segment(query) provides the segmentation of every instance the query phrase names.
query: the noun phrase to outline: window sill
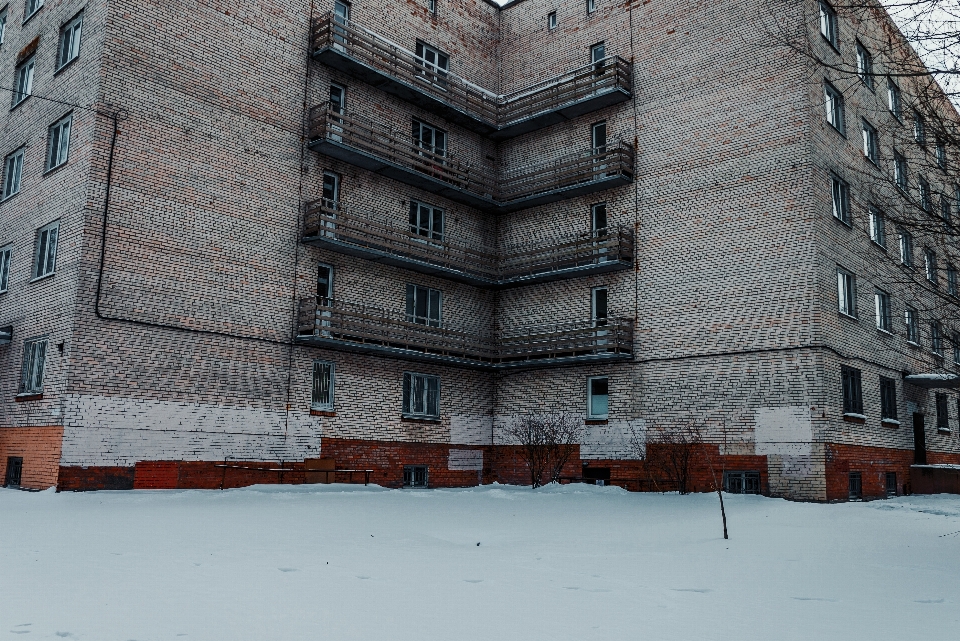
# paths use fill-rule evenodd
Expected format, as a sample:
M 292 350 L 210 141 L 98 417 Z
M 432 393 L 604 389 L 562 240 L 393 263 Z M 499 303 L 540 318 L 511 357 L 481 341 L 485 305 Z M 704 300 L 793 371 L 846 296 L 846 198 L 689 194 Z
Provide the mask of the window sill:
M 937 433 L 942 434 L 950 434 L 951 430 L 948 428 L 942 428 L 938 427 L 937 429 Z
M 918 349 L 922 347 L 919 344 L 908 339 L 907 342 L 906 340 L 908 346 Z
M 886 246 L 880 243 L 873 239 L 871 239 L 872 244 L 879 249 L 886 253 L 888 251 Z
M 311 416 L 332 417 L 336 417 L 336 412 L 331 410 L 323 410 L 315 409 L 311 408 L 310 413 Z
M 893 337 L 895 336 L 891 331 L 880 328 L 877 328 L 878 333 L 887 337 Z
M 41 400 L 43 399 L 43 393 L 42 392 L 38 393 L 22 393 L 15 396 L 15 402 L 23 402 Z
M 859 322 L 859 321 L 858 317 L 849 314 L 841 311 L 839 311 L 838 314 L 840 317 L 845 318 L 854 322 Z
M 12 112 L 29 100 L 32 94 L 28 94 L 28 95 L 18 102 L 14 104 L 10 107 L 10 112 Z
M 864 424 L 866 421 L 866 416 L 861 414 L 855 413 L 843 413 L 843 420 L 849 422 L 860 424 Z
M 832 129 L 846 141 L 847 137 L 845 131 L 841 130 L 838 128 L 833 124 L 828 121 L 826 121 L 828 126 Z
M 73 58 L 65 63 L 54 71 L 54 78 L 62 71 L 66 69 L 72 65 L 72 63 L 76 61 L 79 57 L 79 55 Z
M 48 274 L 34 278 L 27 282 L 32 284 L 47 279 L 51 278 L 56 275 L 55 271 Z
M 433 424 L 437 424 L 441 423 L 441 419 L 438 417 L 434 418 L 430 417 L 415 416 L 401 415 L 401 421 L 404 422 L 422 423 Z
M 608 424 L 608 419 L 604 417 L 605 418 L 589 418 L 585 419 L 585 425 L 604 425 Z
M 39 14 L 44 7 L 43 4 L 32 13 L 28 16 L 25 17 L 23 21 L 22 26 L 26 26 L 27 23 L 35 16 Z
M 898 427 L 902 424 L 898 420 L 894 419 L 885 418 L 881 420 L 881 424 L 886 426 L 893 427 Z
M 832 215 L 832 217 L 836 222 L 841 224 L 849 229 L 853 229 L 852 224 L 850 221 L 846 221 L 840 218 L 835 215 Z
M 68 165 L 68 160 L 54 167 L 48 169 L 44 171 L 41 177 L 44 178 L 54 173 L 58 170 Z
M 1 199 L 0 200 L 0 204 L 6 203 L 7 202 L 17 196 L 20 192 L 19 189 L 18 191 L 8 196 Z
M 821 33 L 821 38 L 835 53 L 840 54 L 840 51 L 838 47 L 838 44 L 832 41 Z
M 865 160 L 875 168 L 879 169 L 879 164 L 877 160 L 865 154 L 863 156 Z

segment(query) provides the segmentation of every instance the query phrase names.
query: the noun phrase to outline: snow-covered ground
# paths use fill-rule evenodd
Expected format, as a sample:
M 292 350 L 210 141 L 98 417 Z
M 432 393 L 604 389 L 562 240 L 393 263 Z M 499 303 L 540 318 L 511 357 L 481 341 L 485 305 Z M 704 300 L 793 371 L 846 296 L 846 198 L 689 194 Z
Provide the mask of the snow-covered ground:
M 960 638 L 960 496 L 943 496 L 831 505 L 803 504 L 751 496 L 727 496 L 731 540 L 722 540 L 716 495 L 639 494 L 581 485 L 539 489 L 496 486 L 457 490 L 403 491 L 338 485 L 258 487 L 237 490 L 64 493 L 0 490 L 0 638 L 118 640 L 190 639 L 239 641 L 273 639 L 453 640 L 570 639 L 783 640 Z

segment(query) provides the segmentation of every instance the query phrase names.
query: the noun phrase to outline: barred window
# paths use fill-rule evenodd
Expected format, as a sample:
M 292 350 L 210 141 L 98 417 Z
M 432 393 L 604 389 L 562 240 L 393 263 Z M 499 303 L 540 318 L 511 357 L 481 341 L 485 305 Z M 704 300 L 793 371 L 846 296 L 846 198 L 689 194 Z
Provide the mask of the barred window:
M 440 395 L 440 378 L 435 376 L 408 372 L 403 374 L 403 405 L 402 412 L 404 416 L 416 418 L 439 419 L 440 415 L 439 407 Z
M 45 364 L 45 356 L 48 342 L 47 337 L 25 340 L 24 347 L 20 389 L 20 394 L 42 394 Z
M 862 499 L 862 472 L 849 472 L 848 477 L 848 498 L 851 500 L 858 500 Z
M 847 183 L 836 176 L 831 176 L 832 205 L 833 214 L 836 219 L 850 226 L 849 188 Z
M 861 378 L 861 370 L 845 366 L 841 366 L 841 371 L 843 402 L 843 410 L 845 414 L 858 414 L 862 415 L 863 409 L 862 401 Z
M 72 120 L 72 114 L 71 113 L 49 127 L 48 134 L 46 165 L 46 171 L 60 166 L 67 162 L 69 151 L 69 145 Z
M 0 293 L 6 292 L 8 288 L 9 278 L 10 264 L 12 253 L 12 245 L 8 245 L 0 249 Z
M 843 135 L 845 132 L 844 100 L 840 92 L 831 85 L 825 82 L 824 89 L 826 116 L 827 122 Z
M 81 38 L 81 31 L 83 19 L 83 13 L 81 12 L 61 28 L 59 42 L 57 68 L 59 69 L 78 57 L 79 53 Z
M 880 376 L 880 383 L 881 413 L 881 419 L 893 420 L 897 420 L 897 410 L 896 387 L 894 379 Z
M 17 194 L 20 190 L 22 175 L 24 156 L 24 148 L 22 147 L 6 157 L 4 165 L 3 198 L 5 199 Z
M 38 230 L 36 235 L 35 248 L 35 254 L 33 272 L 33 278 L 40 278 L 54 273 L 55 269 L 56 255 L 58 242 L 59 220 Z
M 311 405 L 311 409 L 317 410 L 334 411 L 334 377 L 335 363 L 324 361 L 315 361 L 313 365 L 313 379 Z

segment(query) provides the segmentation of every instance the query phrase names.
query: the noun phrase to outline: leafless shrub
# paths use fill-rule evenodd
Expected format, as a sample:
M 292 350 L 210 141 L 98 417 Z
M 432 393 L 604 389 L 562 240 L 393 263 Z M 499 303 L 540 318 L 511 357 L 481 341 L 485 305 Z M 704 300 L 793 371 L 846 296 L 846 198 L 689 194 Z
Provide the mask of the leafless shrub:
M 560 414 L 530 414 L 521 417 L 506 429 L 506 435 L 511 441 L 520 444 L 520 457 L 527 464 L 531 477 L 531 485 L 535 488 L 543 485 L 545 475 L 548 482 L 559 481 L 563 469 L 575 451 L 584 431 L 582 425 L 572 417 Z

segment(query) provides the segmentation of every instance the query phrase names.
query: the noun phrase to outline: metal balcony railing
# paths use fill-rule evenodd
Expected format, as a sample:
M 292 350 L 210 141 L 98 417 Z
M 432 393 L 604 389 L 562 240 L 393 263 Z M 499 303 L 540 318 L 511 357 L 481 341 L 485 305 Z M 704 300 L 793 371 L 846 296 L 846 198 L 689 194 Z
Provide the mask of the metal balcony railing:
M 621 226 L 562 237 L 553 242 L 514 247 L 510 251 L 500 252 L 488 247 L 476 247 L 430 238 L 374 220 L 371 215 L 346 209 L 340 203 L 322 199 L 308 203 L 304 225 L 304 242 L 342 253 L 366 258 L 487 288 L 499 288 L 545 281 L 589 273 L 599 273 L 630 268 L 634 254 L 634 235 L 629 227 Z
M 410 360 L 438 362 L 470 368 L 492 370 L 512 368 L 548 367 L 561 364 L 631 359 L 633 355 L 633 319 L 615 318 L 512 327 L 494 334 L 476 329 L 456 329 L 441 323 L 435 326 L 412 322 L 406 315 L 381 308 L 322 297 L 300 300 L 297 342 L 356 352 L 385 354 Z
M 496 138 L 513 136 L 628 99 L 632 92 L 632 64 L 617 56 L 611 56 L 516 92 L 499 95 L 446 70 L 440 69 L 408 50 L 366 28 L 328 12 L 315 19 L 312 26 L 312 55 L 373 83 L 407 100 L 416 100 L 421 106 L 437 110 L 450 119 Z
M 559 200 L 569 196 L 588 193 L 633 180 L 635 157 L 633 147 L 622 141 L 562 157 L 553 162 L 497 175 L 493 170 L 462 161 L 452 154 L 416 143 L 410 134 L 402 134 L 341 109 L 319 106 L 312 109 L 310 115 L 309 146 L 319 152 L 380 174 L 475 207 L 506 212 Z

